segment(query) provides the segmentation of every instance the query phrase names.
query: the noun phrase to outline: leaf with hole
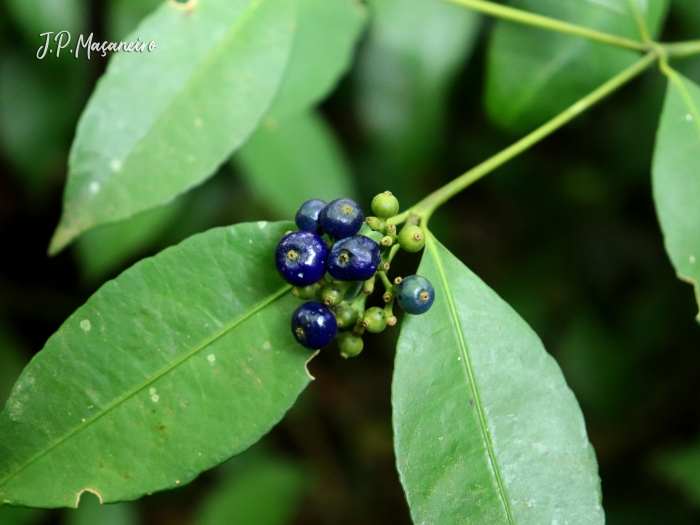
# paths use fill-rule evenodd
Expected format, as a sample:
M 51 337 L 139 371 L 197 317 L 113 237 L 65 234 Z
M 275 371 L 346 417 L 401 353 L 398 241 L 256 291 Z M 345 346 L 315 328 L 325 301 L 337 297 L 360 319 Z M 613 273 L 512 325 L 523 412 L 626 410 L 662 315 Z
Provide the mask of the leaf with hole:
M 700 87 L 677 72 L 670 70 L 667 93 L 658 130 L 652 169 L 653 193 L 658 218 L 664 237 L 664 244 L 679 278 L 693 285 L 697 302 L 700 308 L 700 205 L 700 120 Z M 700 322 L 700 313 L 697 318 Z
M 312 354 L 295 342 L 288 325 L 296 303 L 272 263 L 276 243 L 293 224 L 260 222 L 215 229 L 195 236 L 151 258 L 144 259 L 101 288 L 64 323 L 22 373 L 0 417 L 0 502 L 41 507 L 76 506 L 83 490 L 98 494 L 104 502 L 134 499 L 151 492 L 184 485 L 204 471 L 252 445 L 281 418 L 310 380 L 304 365 Z M 51 472 L 51 484 L 46 483 L 47 472 Z
M 473 523 L 545 524 L 550 523 L 604 524 L 599 480 L 594 452 L 587 438 L 582 413 L 556 362 L 546 353 L 538 337 L 512 309 L 431 235 L 418 272 L 431 281 L 437 295 L 431 311 L 419 316 L 405 316 L 398 344 L 392 392 L 396 461 L 414 522 L 447 525 L 465 522 L 466 517 Z
M 291 49 L 296 12 L 296 0 L 210 0 L 199 2 L 191 12 L 178 10 L 165 3 L 139 26 L 138 32 L 159 45 L 151 52 L 115 54 L 81 117 L 69 159 L 69 175 L 64 197 L 63 215 L 51 243 L 50 252 L 55 253 L 84 231 L 97 225 L 127 218 L 139 212 L 168 202 L 210 176 L 227 157 L 247 139 L 269 107 L 281 82 Z

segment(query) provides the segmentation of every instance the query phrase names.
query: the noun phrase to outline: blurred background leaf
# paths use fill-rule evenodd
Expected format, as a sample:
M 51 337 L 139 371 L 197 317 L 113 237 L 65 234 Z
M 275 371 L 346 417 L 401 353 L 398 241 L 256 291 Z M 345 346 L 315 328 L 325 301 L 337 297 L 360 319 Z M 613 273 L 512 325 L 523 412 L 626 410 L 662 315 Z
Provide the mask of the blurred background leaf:
M 136 504 L 131 502 L 101 505 L 96 495 L 86 492 L 80 498 L 78 509 L 69 509 L 65 511 L 65 525 L 138 525 L 140 522 L 137 515 Z
M 348 165 L 341 146 L 323 117 L 313 112 L 309 112 L 280 121 L 268 117 L 235 157 L 234 161 L 247 182 L 262 201 L 268 203 L 280 217 L 293 217 L 303 201 L 313 198 L 319 198 L 327 201 L 341 197 L 356 198 Z
M 404 205 L 411 204 L 422 195 L 417 176 L 421 174 L 438 150 L 444 138 L 449 113 L 447 107 L 457 73 L 463 68 L 472 51 L 478 33 L 480 16 L 467 9 L 436 0 L 369 0 L 372 13 L 368 34 L 359 54 L 354 80 L 357 114 L 367 140 L 367 153 L 361 168 L 368 172 L 364 182 L 370 195 L 391 188 L 403 197 Z
M 498 21 L 491 36 L 488 59 L 488 70 L 485 103 L 491 120 L 505 129 L 520 133 L 528 131 L 553 117 L 632 63 L 637 58 L 638 53 L 581 38 L 505 21 Z M 627 0 L 612 0 L 607 2 L 544 0 L 510 0 L 507 5 L 517 8 L 588 27 L 634 40 L 639 40 L 639 33 Z M 645 17 L 653 39 L 658 35 L 667 11 L 668 0 L 650 0 L 642 5 L 642 9 L 646 8 Z
M 53 32 L 68 31 L 77 40 L 77 34 L 86 31 L 88 19 L 88 3 L 84 0 L 6 0 L 9 12 L 18 26 L 24 33 L 29 42 L 41 42 L 39 35 L 45 32 Z

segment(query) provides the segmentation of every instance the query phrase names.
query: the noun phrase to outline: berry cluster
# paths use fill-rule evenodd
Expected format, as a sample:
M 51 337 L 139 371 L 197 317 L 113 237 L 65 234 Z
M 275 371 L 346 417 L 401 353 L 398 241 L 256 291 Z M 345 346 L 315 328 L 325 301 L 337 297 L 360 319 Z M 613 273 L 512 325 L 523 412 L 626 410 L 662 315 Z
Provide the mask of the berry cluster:
M 376 196 L 372 201 L 372 211 L 377 215 L 365 218 L 360 206 L 351 199 L 341 198 L 328 203 L 318 199 L 305 201 L 296 214 L 295 221 L 300 231 L 288 232 L 279 242 L 275 255 L 276 266 L 283 279 L 294 286 L 292 294 L 307 301 L 292 313 L 291 331 L 299 343 L 310 349 L 322 348 L 338 338 L 342 357 L 357 356 L 363 349 L 362 335 L 365 331 L 377 333 L 397 323 L 392 311 L 395 300 L 405 312 L 415 315 L 427 312 L 433 304 L 435 293 L 432 284 L 422 276 L 414 275 L 402 279 L 398 276 L 392 283 L 386 275 L 398 247 L 413 253 L 421 250 L 425 244 L 425 237 L 421 228 L 414 223 L 407 224 L 397 234 L 396 223 L 392 222 L 399 210 L 399 203 L 394 195 L 387 191 Z M 373 293 L 377 275 L 384 284 L 384 308 L 375 307 L 365 308 L 367 296 Z M 366 235 L 359 233 L 364 223 L 368 226 Z

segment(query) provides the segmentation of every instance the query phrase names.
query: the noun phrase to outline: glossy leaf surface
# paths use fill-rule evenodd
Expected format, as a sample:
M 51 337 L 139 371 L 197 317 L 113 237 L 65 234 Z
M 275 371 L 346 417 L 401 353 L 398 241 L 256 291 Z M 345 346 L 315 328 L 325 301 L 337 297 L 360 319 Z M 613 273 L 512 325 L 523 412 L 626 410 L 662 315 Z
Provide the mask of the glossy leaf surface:
M 496 23 L 489 49 L 486 97 L 487 110 L 491 119 L 503 127 L 516 132 L 526 131 L 551 118 L 628 66 L 638 57 L 638 53 L 577 37 L 506 21 Z M 640 40 L 639 33 L 630 2 L 635 0 L 608 0 L 604 1 L 582 0 L 516 0 L 509 2 L 511 6 L 631 39 Z M 646 20 L 653 38 L 659 33 L 667 8 L 667 0 L 651 0 L 637 3 Z
M 658 217 L 664 236 L 665 247 L 679 278 L 688 282 L 694 286 L 697 302 L 700 307 L 700 291 L 698 287 L 700 278 L 700 86 L 676 72 L 670 72 L 666 98 L 657 135 L 653 165 L 653 193 Z
M 437 525 L 461 523 L 538 524 L 551 523 L 604 524 L 596 459 L 587 438 L 582 414 L 555 361 L 544 349 L 538 337 L 511 308 L 435 239 L 430 237 L 418 273 L 429 279 L 436 289 L 435 305 L 425 315 L 405 316 L 398 345 L 392 393 L 397 464 L 414 522 Z
M 270 111 L 270 115 L 276 119 L 285 119 L 306 111 L 313 106 L 332 90 L 339 79 L 349 66 L 353 56 L 355 45 L 363 29 L 366 18 L 366 8 L 356 0 L 299 0 L 298 27 L 289 63 L 278 94 Z
M 198 3 L 192 12 L 177 10 L 165 3 L 139 26 L 138 33 L 159 44 L 152 52 L 115 54 L 81 117 L 69 161 L 69 176 L 64 198 L 64 211 L 50 249 L 55 253 L 85 230 L 100 224 L 127 218 L 138 212 L 167 202 L 208 177 L 252 132 L 271 103 L 282 79 L 292 45 L 294 23 L 296 19 L 296 0 L 211 0 Z
M 290 515 L 301 502 L 307 483 L 306 477 L 299 467 L 281 460 L 260 456 L 236 468 L 232 468 L 227 474 L 222 485 L 212 492 L 193 521 L 194 525 L 227 525 L 238 524 L 271 525 L 284 525 L 289 523 Z
M 315 113 L 306 113 L 279 122 L 268 118 L 235 157 L 235 163 L 239 166 L 247 181 L 264 202 L 268 203 L 284 217 L 293 217 L 301 204 L 307 199 L 318 198 L 328 201 L 340 197 L 354 197 L 352 178 L 341 147 L 331 129 L 321 116 Z
M 293 224 L 259 222 L 209 230 L 134 266 L 107 283 L 64 323 L 22 373 L 0 418 L 0 501 L 40 507 L 75 506 L 84 489 L 99 494 L 104 502 L 133 499 L 151 492 L 186 484 L 202 471 L 249 447 L 280 419 L 309 381 L 305 365 L 311 354 L 293 340 L 288 321 L 296 303 L 276 271 L 271 258 L 278 240 Z

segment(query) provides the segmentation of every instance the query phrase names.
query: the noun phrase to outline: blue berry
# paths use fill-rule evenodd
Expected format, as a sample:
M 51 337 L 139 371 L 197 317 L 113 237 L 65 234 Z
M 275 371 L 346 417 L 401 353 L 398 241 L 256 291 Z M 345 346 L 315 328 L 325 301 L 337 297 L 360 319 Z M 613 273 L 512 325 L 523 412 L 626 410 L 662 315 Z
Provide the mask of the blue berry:
M 397 299 L 400 307 L 409 314 L 418 315 L 425 313 L 431 308 L 435 298 L 435 292 L 431 283 L 424 277 L 417 275 L 411 275 L 402 280 L 398 287 L 398 292 Z
M 337 323 L 335 317 L 330 309 L 324 305 L 318 302 L 306 302 L 297 308 L 292 315 L 291 324 L 291 330 L 296 340 L 305 347 L 311 349 L 319 349 L 324 347 L 331 343 L 335 338 L 337 334 Z
M 341 281 L 364 281 L 371 278 L 375 273 L 381 261 L 381 257 L 379 245 L 371 239 L 362 235 L 356 235 L 337 242 L 333 247 L 328 257 L 327 267 L 330 275 L 334 278 Z
M 322 235 L 323 231 L 319 219 L 319 213 L 328 205 L 325 201 L 318 199 L 311 199 L 304 202 L 296 213 L 295 222 L 300 230 L 308 231 L 317 235 Z
M 345 198 L 340 198 L 332 201 L 320 212 L 320 222 L 323 229 L 328 235 L 335 239 L 343 239 L 354 235 L 358 232 L 364 221 L 364 215 L 360 207 L 355 201 Z
M 277 269 L 284 280 L 295 286 L 305 286 L 317 282 L 325 275 L 328 252 L 328 248 L 322 238 L 312 233 L 304 231 L 297 231 L 284 236 L 277 246 L 275 257 Z

